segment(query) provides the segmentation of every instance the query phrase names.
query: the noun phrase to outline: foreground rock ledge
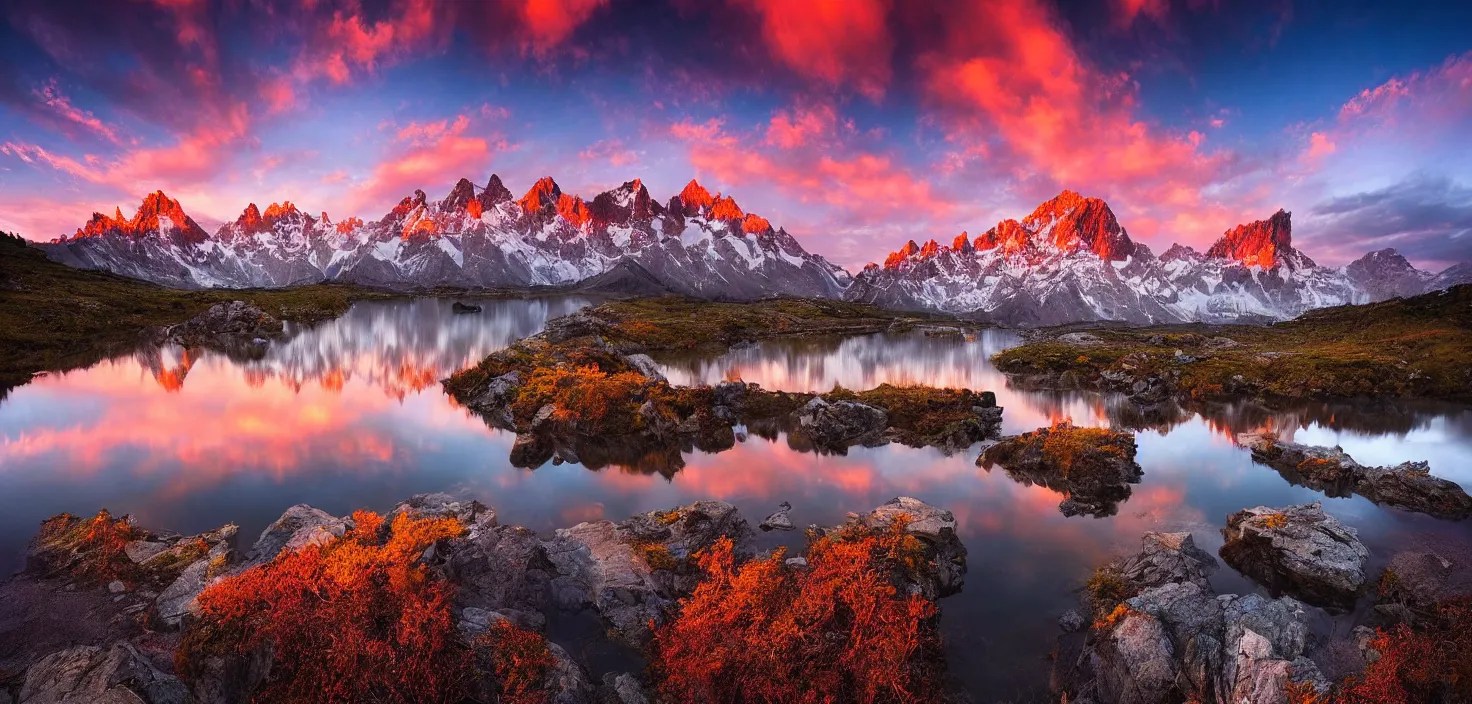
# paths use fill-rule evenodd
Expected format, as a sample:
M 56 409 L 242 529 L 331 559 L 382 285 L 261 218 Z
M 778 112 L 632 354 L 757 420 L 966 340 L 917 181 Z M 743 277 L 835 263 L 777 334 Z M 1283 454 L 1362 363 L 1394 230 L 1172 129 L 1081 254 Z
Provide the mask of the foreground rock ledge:
M 172 651 L 178 641 L 177 628 L 189 629 L 199 593 L 215 581 L 270 562 L 281 555 L 338 540 L 355 526 L 352 517 L 337 517 L 307 505 L 297 505 L 267 527 L 242 556 L 231 549 L 234 526 L 191 537 L 150 533 L 129 520 L 99 516 L 131 538 L 125 550 L 130 565 L 169 564 L 165 573 L 127 571 L 128 581 L 101 582 L 81 571 L 97 554 L 85 546 L 40 539 L 33 547 L 28 570 L 0 585 L 0 602 L 10 607 L 22 601 L 30 616 L 65 609 L 73 630 L 37 638 L 37 629 L 49 626 L 0 608 L 0 646 L 19 657 L 7 657 L 0 672 L 0 696 L 20 695 L 19 703 L 83 702 L 166 704 L 230 702 L 242 696 L 248 683 L 230 680 L 226 672 L 257 681 L 269 672 L 269 661 L 214 666 L 184 682 L 174 674 Z M 753 531 L 733 505 L 718 501 L 702 501 L 664 511 L 651 511 L 619 521 L 593 521 L 558 530 L 546 539 L 523 527 L 500 525 L 494 510 L 478 502 L 441 494 L 424 494 L 398 504 L 385 516 L 388 521 L 401 514 L 454 518 L 467 529 L 463 536 L 433 543 L 418 560 L 455 585 L 453 615 L 458 631 L 469 641 L 504 620 L 524 629 L 543 630 L 549 613 L 587 611 L 603 623 L 612 638 L 638 648 L 648 644 L 652 626 L 666 621 L 701 581 L 692 556 L 725 537 L 749 558 Z M 934 599 L 958 592 L 964 582 L 966 550 L 958 540 L 954 515 L 916 499 L 901 496 L 865 514 L 850 514 L 849 523 L 881 529 L 903 518 L 906 530 L 924 545 L 925 564 L 905 577 L 908 591 Z M 638 704 L 650 700 L 637 674 L 610 672 L 597 683 L 566 649 L 549 642 L 554 663 L 546 684 L 552 701 L 568 704 Z M 112 626 L 94 628 L 88 619 L 99 619 Z M 83 519 L 71 518 L 63 527 L 77 527 Z
M 1289 704 L 1288 687 L 1293 683 L 1323 694 L 1329 689 L 1314 662 L 1305 656 L 1310 642 L 1306 607 L 1291 597 L 1270 599 L 1257 595 L 1215 595 L 1205 580 L 1216 561 L 1196 547 L 1189 533 L 1145 534 L 1141 553 L 1104 567 L 1090 584 L 1091 609 L 1097 614 L 1089 630 L 1061 636 L 1051 687 L 1070 702 L 1106 702 L 1118 704 L 1159 704 L 1192 700 L 1205 704 Z
M 1251 450 L 1255 460 L 1276 469 L 1292 482 L 1322 491 L 1333 498 L 1359 494 L 1372 502 L 1452 520 L 1462 520 L 1472 516 L 1472 497 L 1457 483 L 1431 475 L 1428 462 L 1407 462 L 1394 466 L 1363 466 L 1338 447 L 1328 448 L 1281 441 L 1272 433 L 1241 433 L 1236 438 L 1238 444 Z

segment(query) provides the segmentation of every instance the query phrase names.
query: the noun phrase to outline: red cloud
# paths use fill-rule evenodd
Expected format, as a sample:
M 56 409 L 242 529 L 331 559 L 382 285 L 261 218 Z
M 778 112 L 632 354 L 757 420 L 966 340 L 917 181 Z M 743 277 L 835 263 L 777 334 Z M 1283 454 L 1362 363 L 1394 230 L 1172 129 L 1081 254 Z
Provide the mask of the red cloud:
M 733 4 L 742 5 L 758 13 L 762 19 L 763 36 L 773 56 L 801 74 L 835 85 L 852 84 L 864 95 L 876 100 L 882 97 L 891 77 L 890 63 L 893 43 L 887 24 L 891 0 L 730 0 Z
M 607 5 L 609 0 L 523 0 L 519 13 L 525 27 L 526 38 L 524 46 L 537 56 L 543 56 L 566 39 L 598 9 Z
M 614 166 L 624 166 L 638 162 L 639 158 L 638 153 L 627 147 L 622 140 L 613 139 L 609 140 L 601 140 L 580 151 L 579 158 L 585 161 L 596 161 L 605 160 Z
M 1137 91 L 1128 75 L 1102 72 L 1082 58 L 1048 9 L 1034 0 L 1002 0 L 991 3 L 957 4 L 954 21 L 943 30 L 937 48 L 919 59 L 925 90 L 951 141 L 983 155 L 991 169 L 1001 168 L 1025 181 L 1042 176 L 1054 188 L 1068 187 L 1115 199 L 1110 204 L 1142 214 L 1163 205 L 1167 212 L 1154 213 L 1157 220 L 1174 218 L 1173 209 L 1205 207 L 1202 190 L 1227 178 L 1231 155 L 1203 150 L 1204 136 L 1196 131 L 1178 134 L 1136 119 Z M 1204 232 L 1173 233 L 1206 239 L 1223 229 L 1219 224 Z

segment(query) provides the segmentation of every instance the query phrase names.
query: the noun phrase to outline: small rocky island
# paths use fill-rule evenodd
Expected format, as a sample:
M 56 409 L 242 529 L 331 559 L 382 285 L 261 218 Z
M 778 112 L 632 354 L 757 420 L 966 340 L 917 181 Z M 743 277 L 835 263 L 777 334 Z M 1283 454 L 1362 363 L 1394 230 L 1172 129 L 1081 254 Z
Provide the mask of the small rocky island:
M 58 516 L 47 521 L 34 541 L 25 570 L 0 587 L 0 700 L 31 704 L 70 702 L 218 703 L 248 701 L 539 701 L 636 704 L 656 700 L 728 699 L 734 686 L 771 691 L 843 693 L 853 687 L 894 687 L 938 697 L 944 667 L 935 602 L 962 589 L 967 561 L 952 513 L 903 496 L 831 528 L 810 528 L 810 547 L 804 555 L 753 552 L 751 527 L 732 505 L 711 500 L 611 521 L 586 522 L 542 536 L 519 526 L 501 525 L 493 508 L 442 494 L 413 496 L 382 516 L 363 510 L 342 518 L 302 504 L 290 508 L 249 546 L 236 550 L 234 525 L 191 537 L 145 530 L 128 518 Z M 543 636 L 550 617 L 581 613 L 599 621 L 610 639 L 648 657 L 647 670 L 605 673 L 595 680 L 566 650 Z M 787 640 L 767 641 L 782 622 L 799 629 Z M 868 642 L 861 659 L 845 652 L 853 642 Z M 743 631 L 740 622 L 769 625 Z
M 985 448 L 976 463 L 988 470 L 1000 464 L 1009 477 L 1024 484 L 1042 486 L 1065 495 L 1058 508 L 1065 516 L 1088 515 L 1098 517 L 1115 515 L 1119 505 L 1132 495 L 1131 485 L 1141 482 L 1143 471 L 1135 460 L 1137 450 L 1133 435 L 1127 432 L 1101 428 L 1080 428 L 1066 422 L 1003 439 Z

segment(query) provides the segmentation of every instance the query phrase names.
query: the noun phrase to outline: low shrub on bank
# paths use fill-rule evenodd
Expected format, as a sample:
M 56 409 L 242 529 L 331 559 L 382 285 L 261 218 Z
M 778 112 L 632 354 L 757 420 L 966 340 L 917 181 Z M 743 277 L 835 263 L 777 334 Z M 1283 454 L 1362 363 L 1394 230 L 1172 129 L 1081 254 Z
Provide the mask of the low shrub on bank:
M 339 541 L 286 553 L 271 562 L 226 579 L 205 590 L 199 597 L 200 620 L 186 633 L 177 656 L 178 670 L 187 677 L 204 669 L 210 657 L 247 660 L 264 651 L 271 654 L 269 677 L 252 696 L 258 702 L 454 702 L 464 697 L 473 678 L 472 652 L 457 641 L 450 609 L 451 586 L 431 575 L 417 560 L 431 543 L 463 533 L 463 527 L 453 519 L 416 518 L 401 513 L 384 532 L 382 518 L 370 512 L 354 513 L 355 526 Z
M 737 702 L 807 702 L 811 701 L 926 702 L 936 697 L 942 664 L 932 602 L 897 589 L 896 576 L 925 569 L 923 548 L 899 521 L 889 529 L 873 531 L 851 527 L 812 541 L 806 569 L 788 567 L 781 552 L 737 566 L 730 541 L 724 538 L 697 560 L 708 577 L 682 605 L 679 616 L 655 633 L 652 668 L 660 695 L 670 701 Z
M 113 580 L 131 581 L 135 578 L 136 566 L 124 551 L 128 543 L 147 535 L 124 518 L 115 519 L 104 509 L 91 518 L 80 518 L 67 513 L 59 514 L 44 521 L 35 542 L 34 558 L 44 572 L 51 572 L 65 569 L 69 574 L 86 582 L 103 583 Z
M 1390 630 L 1380 630 L 1370 647 L 1380 655 L 1361 675 L 1352 678 L 1341 687 L 1337 701 L 1354 704 L 1435 704 L 1472 701 L 1472 596 L 1461 596 L 1441 601 L 1429 618 L 1420 619 L 1415 628 L 1402 624 Z

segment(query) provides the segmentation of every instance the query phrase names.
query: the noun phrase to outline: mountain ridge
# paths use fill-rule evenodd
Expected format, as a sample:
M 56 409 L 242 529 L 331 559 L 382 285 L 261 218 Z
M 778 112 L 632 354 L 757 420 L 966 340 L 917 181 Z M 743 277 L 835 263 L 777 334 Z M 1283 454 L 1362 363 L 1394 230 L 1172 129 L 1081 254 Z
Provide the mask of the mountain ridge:
M 898 309 L 929 310 L 980 317 L 1006 324 L 1044 325 L 1093 320 L 1135 323 L 1285 319 L 1314 308 L 1417 294 L 1472 280 L 1472 263 L 1434 274 L 1416 269 L 1393 249 L 1373 252 L 1343 268 L 1322 267 L 1292 246 L 1291 213 L 1281 209 L 1268 218 L 1230 228 L 1204 253 L 1177 243 L 1157 258 L 1147 245 L 1133 241 L 1105 201 L 1066 189 L 1019 220 L 1005 219 L 973 238 L 964 231 L 949 243 L 908 241 L 880 264 L 870 263 L 855 275 L 806 250 L 788 232 L 693 179 L 662 205 L 637 178 L 588 199 L 564 191 L 551 176 L 540 178 L 518 199 L 494 173 L 483 187 L 461 177 L 442 200 L 415 189 L 377 221 L 310 215 L 291 202 L 249 205 L 210 235 L 162 191 L 148 194 L 133 218 L 97 213 L 75 234 L 41 245 L 54 260 L 84 268 L 103 269 L 176 287 L 267 288 L 333 281 L 391 288 L 588 286 L 632 293 L 665 291 L 708 298 L 746 300 L 778 295 L 843 299 Z

